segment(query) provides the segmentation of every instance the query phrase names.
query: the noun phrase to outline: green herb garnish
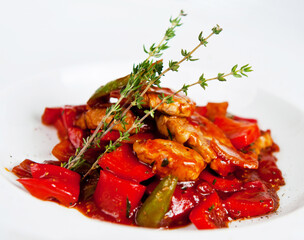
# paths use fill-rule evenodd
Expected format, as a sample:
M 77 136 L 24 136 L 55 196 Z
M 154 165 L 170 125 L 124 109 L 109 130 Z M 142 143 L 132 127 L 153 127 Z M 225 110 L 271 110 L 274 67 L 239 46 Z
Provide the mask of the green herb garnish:
M 130 202 L 127 196 L 126 201 L 126 217 L 129 218 L 130 216 L 131 203 Z
M 154 43 L 148 48 L 144 47 L 144 50 L 149 56 L 142 62 L 134 66 L 130 74 L 116 82 L 112 82 L 105 85 L 107 89 L 113 90 L 117 84 L 120 88 L 120 97 L 116 103 L 107 108 L 105 117 L 100 122 L 93 134 L 84 140 L 82 149 L 77 151 L 65 166 L 66 168 L 71 169 L 84 163 L 84 153 L 90 148 L 99 144 L 100 139 L 113 129 L 114 125 L 121 124 L 125 131 L 120 131 L 120 136 L 115 142 L 111 142 L 105 147 L 105 151 L 99 156 L 100 159 L 104 154 L 116 150 L 121 144 L 121 142 L 129 139 L 130 133 L 133 129 L 137 133 L 143 125 L 143 121 L 149 116 L 154 117 L 156 109 L 164 103 L 170 104 L 174 102 L 174 96 L 182 92 L 187 95 L 189 88 L 196 85 L 200 85 L 205 90 L 208 85 L 207 82 L 214 80 L 222 81 L 226 81 L 226 77 L 231 76 L 239 78 L 243 76 L 247 77 L 246 73 L 251 72 L 251 67 L 247 64 L 238 69 L 238 65 L 234 65 L 229 73 L 218 73 L 214 78 L 206 78 L 202 73 L 197 81 L 190 84 L 185 84 L 179 90 L 168 96 L 160 95 L 161 102 L 153 108 L 144 111 L 145 115 L 141 118 L 137 117 L 132 126 L 126 131 L 126 113 L 133 107 L 142 108 L 143 100 L 143 95 L 149 90 L 151 86 L 156 86 L 160 87 L 162 77 L 170 71 L 178 71 L 181 65 L 185 61 L 195 61 L 199 59 L 193 58 L 193 54 L 202 46 L 207 46 L 209 38 L 213 35 L 217 35 L 223 30 L 217 25 L 212 29 L 211 32 L 206 38 L 201 31 L 198 37 L 199 43 L 190 51 L 183 49 L 181 52 L 182 57 L 179 61 L 173 60 L 169 60 L 167 69 L 163 70 L 163 62 L 155 59 L 161 57 L 163 53 L 168 47 L 168 41 L 175 36 L 175 28 L 181 26 L 181 18 L 186 15 L 182 10 L 176 19 L 170 19 L 171 26 L 166 31 L 162 39 L 158 45 Z M 85 177 L 94 169 L 98 168 L 98 160 L 96 160 L 89 170 L 84 176 Z M 129 99 L 129 107 L 121 106 L 122 99 Z M 112 116 L 112 120 L 109 124 L 105 121 Z M 163 160 L 162 165 L 166 163 Z M 167 130 L 171 139 L 172 137 Z
M 208 208 L 208 210 L 209 212 L 213 210 L 215 207 L 213 203 L 212 206 Z
M 166 158 L 165 158 L 162 160 L 161 167 L 165 167 L 169 164 L 169 160 Z

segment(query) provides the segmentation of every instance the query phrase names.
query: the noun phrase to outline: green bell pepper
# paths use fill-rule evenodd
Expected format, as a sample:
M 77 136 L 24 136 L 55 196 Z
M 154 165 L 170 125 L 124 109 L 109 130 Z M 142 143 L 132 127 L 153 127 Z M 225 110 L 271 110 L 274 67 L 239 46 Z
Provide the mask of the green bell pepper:
M 143 204 L 139 210 L 136 217 L 136 223 L 141 226 L 145 227 L 156 228 L 160 226 L 161 221 L 168 210 L 170 205 L 172 196 L 175 190 L 179 178 L 169 175 L 162 180 L 156 187 L 150 195 Z

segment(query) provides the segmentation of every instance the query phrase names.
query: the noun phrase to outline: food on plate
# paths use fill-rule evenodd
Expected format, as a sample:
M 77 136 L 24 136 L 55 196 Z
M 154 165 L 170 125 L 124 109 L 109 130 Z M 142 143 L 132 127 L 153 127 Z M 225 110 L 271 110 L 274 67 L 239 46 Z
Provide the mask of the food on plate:
M 76 150 L 75 142 L 82 142 L 82 138 L 91 133 L 91 129 L 79 127 L 79 120 L 88 112 L 92 110 L 88 105 L 86 110 L 80 106 L 69 106 L 57 109 L 61 114 L 53 116 L 57 108 L 46 108 L 42 118 L 45 124 L 56 127 L 62 141 L 52 149 L 59 161 L 40 164 L 27 160 L 14 168 L 13 172 L 20 177 L 19 182 L 34 196 L 44 200 L 56 201 L 63 205 L 78 209 L 87 216 L 113 222 L 150 227 L 164 227 L 169 228 L 186 225 L 191 222 L 199 229 L 226 227 L 230 220 L 258 216 L 274 212 L 279 206 L 276 190 L 285 183 L 282 175 L 276 164 L 276 159 L 273 153 L 279 150 L 273 141 L 269 130 L 265 131 L 258 129 L 259 133 L 257 138 L 255 131 L 250 131 L 252 122 L 245 120 L 234 120 L 226 111 L 226 117 L 215 117 L 213 121 L 206 114 L 197 116 L 197 110 L 192 113 L 196 122 L 189 117 L 166 115 L 161 112 L 156 112 L 155 123 L 150 118 L 147 122 L 151 123 L 150 129 L 131 134 L 132 142 L 125 142 L 115 150 L 102 156 L 98 159 L 99 169 L 95 169 L 87 178 L 81 179 L 92 163 L 92 159 L 97 158 L 111 141 L 115 141 L 120 135 L 118 130 L 113 130 L 100 141 L 99 145 L 87 151 L 87 162 L 73 171 L 60 166 L 60 164 L 67 162 Z M 67 114 L 71 117 L 69 126 L 64 124 L 64 135 L 58 121 L 66 122 Z M 163 204 L 167 206 L 165 211 L 150 211 Z M 231 141 L 237 135 L 243 135 L 238 142 Z M 205 150 L 200 143 L 200 138 L 194 136 L 201 136 L 205 144 Z M 215 109 L 223 103 L 212 103 Z M 227 135 L 227 129 L 236 134 Z M 206 162 L 206 156 L 208 152 L 210 156 Z M 136 111 L 130 110 L 135 117 Z M 255 139 L 248 144 L 248 139 Z M 82 132 L 77 136 L 77 131 Z M 246 145 L 239 148 L 240 144 Z M 194 141 L 188 141 L 192 137 Z M 72 116 L 71 112 L 76 113 Z
M 285 183 L 281 172 L 277 166 L 274 154 L 279 148 L 272 139 L 270 130 L 261 130 L 256 119 L 238 117 L 228 112 L 228 102 L 208 103 L 204 106 L 198 105 L 187 95 L 189 88 L 198 85 L 205 89 L 212 80 L 224 81 L 230 76 L 240 78 L 252 71 L 248 64 L 241 67 L 234 65 L 228 74 L 218 73 L 215 77 L 207 78 L 202 74 L 197 81 L 184 85 L 177 91 L 160 86 L 160 78 L 170 71 L 178 71 L 182 62 L 196 60 L 191 56 L 200 46 L 206 46 L 210 37 L 219 34 L 222 29 L 217 25 L 206 39 L 200 33 L 198 45 L 191 51 L 182 50 L 182 59 L 178 61 L 170 61 L 167 69 L 163 70 L 163 61 L 153 59 L 160 57 L 168 42 L 174 35 L 174 29 L 180 25 L 180 19 L 185 13 L 181 12 L 178 18 L 169 20 L 172 24 L 159 44 L 153 44 L 147 52 L 147 59 L 134 67 L 130 74 L 101 86 L 88 101 L 86 105 L 46 108 L 42 116 L 42 123 L 57 130 L 60 142 L 53 147 L 52 154 L 58 159 L 39 163 L 27 159 L 13 168 L 12 172 L 19 177 L 18 181 L 34 196 L 40 199 L 52 201 L 68 207 L 77 209 L 86 216 L 96 219 L 128 225 L 155 228 L 172 228 L 184 226 L 192 223 L 199 229 L 210 229 L 226 227 L 233 220 L 265 215 L 276 211 L 279 206 L 279 199 L 276 192 Z

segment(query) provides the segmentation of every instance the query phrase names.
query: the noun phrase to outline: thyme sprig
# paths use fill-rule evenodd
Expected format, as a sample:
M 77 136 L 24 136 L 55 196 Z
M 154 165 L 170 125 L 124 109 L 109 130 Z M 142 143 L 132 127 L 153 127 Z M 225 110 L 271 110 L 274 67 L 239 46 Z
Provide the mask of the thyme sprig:
M 199 44 L 193 48 L 189 53 L 188 51 L 181 49 L 181 53 L 183 57 L 181 60 L 177 61 L 169 61 L 169 67 L 165 70 L 159 74 L 159 76 L 153 79 L 151 78 L 148 85 L 146 87 L 142 92 L 138 91 L 134 93 L 133 98 L 134 99 L 121 115 L 124 116 L 128 113 L 127 112 L 132 108 L 130 107 L 136 106 L 140 109 L 141 107 L 144 94 L 149 90 L 151 86 L 156 84 L 158 87 L 160 83 L 160 78 L 170 71 L 178 71 L 178 69 L 181 63 L 188 60 L 193 61 L 197 60 L 199 59 L 194 59 L 192 58 L 192 54 L 202 46 L 207 46 L 207 40 L 214 34 L 219 34 L 222 30 L 223 29 L 218 26 L 220 25 L 216 25 L 212 30 L 211 34 L 205 38 L 202 36 L 203 32 L 200 32 L 198 39 L 199 40 Z M 112 123 L 110 127 L 104 132 L 103 136 L 112 130 L 113 128 L 116 124 Z
M 212 35 L 221 33 L 222 29 L 217 25 L 213 28 L 211 33 L 205 38 L 202 31 L 198 37 L 199 43 L 190 51 L 183 49 L 181 51 L 182 58 L 178 61 L 169 60 L 167 69 L 163 70 L 163 65 L 162 61 L 155 61 L 149 59 L 154 58 L 158 58 L 162 56 L 164 50 L 168 48 L 168 41 L 175 36 L 175 28 L 181 26 L 181 18 L 186 15 L 182 10 L 177 18 L 170 19 L 171 26 L 166 31 L 163 38 L 157 45 L 154 42 L 147 51 L 144 45 L 144 50 L 148 55 L 147 59 L 138 65 L 134 65 L 128 81 L 125 87 L 120 90 L 120 96 L 116 103 L 107 108 L 105 116 L 100 122 L 93 134 L 83 141 L 83 147 L 76 150 L 75 155 L 71 157 L 65 166 L 69 169 L 74 169 L 81 165 L 84 161 L 84 154 L 90 147 L 99 146 L 100 139 L 113 129 L 114 125 L 121 124 L 125 132 L 119 131 L 120 137 L 113 143 L 111 140 L 103 152 L 93 164 L 89 170 L 84 176 L 84 179 L 94 169 L 98 166 L 99 159 L 107 153 L 112 152 L 120 146 L 122 141 L 129 139 L 130 134 L 133 129 L 137 133 L 143 125 L 143 121 L 149 116 L 154 117 L 155 112 L 160 105 L 164 103 L 170 104 L 174 101 L 173 97 L 183 91 L 187 95 L 189 88 L 199 84 L 204 89 L 208 86 L 207 82 L 213 80 L 226 81 L 226 77 L 231 75 L 238 78 L 243 76 L 247 77 L 246 73 L 252 71 L 248 64 L 243 66 L 237 70 L 238 65 L 234 66 L 228 74 L 220 73 L 214 78 L 205 79 L 204 74 L 200 76 L 198 81 L 190 84 L 184 84 L 181 89 L 168 96 L 158 95 L 161 100 L 159 104 L 153 108 L 148 109 L 144 111 L 145 115 L 141 118 L 137 117 L 131 127 L 127 131 L 126 126 L 126 113 L 135 105 L 138 109 L 142 108 L 145 93 L 154 85 L 160 87 L 160 78 L 170 71 L 178 71 L 181 64 L 185 61 L 195 61 L 199 59 L 193 58 L 193 53 L 202 46 L 207 46 L 208 40 Z M 131 102 L 127 101 L 129 107 L 121 106 L 122 99 L 131 99 Z M 106 122 L 110 118 L 111 122 Z
M 130 78 L 125 88 L 120 91 L 121 95 L 117 102 L 109 108 L 107 110 L 106 115 L 99 124 L 92 135 L 88 138 L 83 147 L 76 156 L 72 156 L 66 167 L 71 170 L 75 165 L 79 165 L 79 162 L 83 160 L 84 153 L 94 144 L 98 146 L 100 139 L 113 129 L 114 126 L 119 123 L 123 123 L 123 118 L 131 108 L 133 106 L 141 107 L 143 99 L 143 95 L 148 91 L 150 87 L 156 83 L 159 87 L 160 82 L 160 78 L 170 71 L 178 71 L 180 64 L 187 60 L 192 59 L 192 54 L 202 46 L 207 46 L 207 41 L 213 34 L 218 34 L 223 30 L 217 25 L 211 29 L 212 31 L 205 39 L 201 31 L 198 37 L 199 43 L 189 52 L 182 50 L 182 59 L 178 61 L 169 61 L 169 67 L 160 73 L 160 69 L 162 68 L 159 63 L 146 60 L 144 62 L 133 68 L 133 72 L 130 74 Z M 122 99 L 126 98 L 132 93 L 133 100 L 131 103 L 123 112 L 120 106 Z M 105 153 L 120 146 L 120 142 L 124 140 L 128 140 L 128 136 L 121 134 L 123 136 L 118 139 L 119 143 L 113 145 L 110 141 L 110 147 L 106 149 Z M 107 124 L 105 122 L 112 114 L 114 120 Z M 140 87 L 147 82 L 149 82 L 142 92 Z M 153 72 L 153 68 L 158 74 L 158 76 L 154 74 L 151 75 L 147 74 Z M 173 22 L 177 22 L 176 27 L 180 24 L 179 18 Z M 139 125 L 135 128 L 137 133 L 141 125 Z M 103 132 L 101 135 L 99 131 L 103 126 Z M 95 161 L 93 170 L 97 165 L 98 161 Z M 164 39 L 171 39 L 173 29 L 170 36 Z M 167 103 L 169 103 L 170 99 L 166 99 Z M 166 31 L 165 36 L 166 36 L 168 31 Z M 154 48 L 152 51 L 157 51 Z M 98 133 L 100 135 L 96 138 Z M 162 47 L 162 44 L 158 45 Z M 150 57 L 153 54 L 149 54 Z
M 150 47 L 148 52 L 148 49 L 147 51 L 145 45 L 143 46 L 144 52 L 148 54 L 149 55 L 148 59 L 151 57 L 159 58 L 160 57 L 164 54 L 160 52 L 170 47 L 167 45 L 169 40 L 175 37 L 175 28 L 180 26 L 182 25 L 181 20 L 181 18 L 187 15 L 182 9 L 177 17 L 173 19 L 171 17 L 169 21 L 170 21 L 171 25 L 166 31 L 164 36 L 158 45 L 157 46 L 154 42 Z
M 198 81 L 188 85 L 184 84 L 182 88 L 176 93 L 183 92 L 187 95 L 188 91 L 189 88 L 196 85 L 199 85 L 205 90 L 208 85 L 207 82 L 215 80 L 222 81 L 227 81 L 226 77 L 231 76 L 238 78 L 242 78 L 242 76 L 249 77 L 244 73 L 246 72 L 247 73 L 253 71 L 251 66 L 248 65 L 250 64 L 247 64 L 243 66 L 239 69 L 237 71 L 238 64 L 237 64 L 233 66 L 230 72 L 226 74 L 224 73 L 218 73 L 218 75 L 217 76 L 212 78 L 206 79 L 203 74 L 200 76 Z
M 90 148 L 95 145 L 99 146 L 99 141 L 105 134 L 111 130 L 107 131 L 107 130 L 113 121 L 112 120 L 109 125 L 105 122 L 109 117 L 113 116 L 114 122 L 119 119 L 123 126 L 124 126 L 123 118 L 125 114 L 121 114 L 122 109 L 120 105 L 121 101 L 125 98 L 128 98 L 135 91 L 139 90 L 144 82 L 156 78 L 155 73 L 160 73 L 162 69 L 162 62 L 155 62 L 148 60 L 152 57 L 156 58 L 162 56 L 162 51 L 166 50 L 169 46 L 167 45 L 169 40 L 175 36 L 175 28 L 181 26 L 181 17 L 186 16 L 186 15 L 182 9 L 178 15 L 175 19 L 170 18 L 171 25 L 166 31 L 163 38 L 158 45 L 154 44 L 150 47 L 150 51 L 144 50 L 149 54 L 148 58 L 141 63 L 133 67 L 133 69 L 127 84 L 120 92 L 121 96 L 120 97 L 115 104 L 107 108 L 105 117 L 101 121 L 98 125 L 93 134 L 83 141 L 83 146 L 80 151 L 76 151 L 74 156 L 70 157 L 69 162 L 63 166 L 69 169 L 73 169 L 80 164 L 78 163 L 84 161 L 84 153 Z M 100 129 L 103 129 L 103 133 L 100 133 Z M 137 103 L 141 102 L 138 99 Z
M 98 166 L 99 159 L 103 157 L 106 153 L 113 151 L 118 147 L 120 146 L 122 141 L 129 137 L 130 133 L 133 129 L 139 129 L 142 125 L 144 120 L 149 116 L 154 117 L 155 112 L 159 107 L 161 105 L 164 103 L 171 103 L 173 100 L 174 96 L 182 92 L 186 93 L 187 94 L 188 89 L 196 85 L 200 85 L 205 91 L 205 89 L 207 85 L 208 87 L 207 82 L 215 80 L 222 81 L 226 81 L 226 77 L 231 76 L 236 77 L 238 78 L 243 76 L 238 73 L 250 72 L 252 71 L 251 66 L 248 65 L 250 64 L 246 64 L 239 69 L 237 71 L 237 65 L 233 66 L 233 67 L 229 73 L 225 74 L 220 73 L 215 77 L 207 79 L 204 78 L 204 74 L 202 74 L 199 78 L 199 80 L 186 86 L 187 90 L 185 92 L 185 85 L 177 91 L 170 95 L 164 96 L 162 98 L 161 102 L 155 106 L 155 107 L 145 111 L 145 115 L 141 118 L 137 118 L 130 128 L 124 133 L 122 133 L 118 139 L 113 143 L 111 142 L 107 145 L 105 150 L 98 158 L 94 163 L 87 173 L 84 176 L 84 178 L 93 170 Z M 242 75 L 247 77 L 247 75 L 246 74 Z

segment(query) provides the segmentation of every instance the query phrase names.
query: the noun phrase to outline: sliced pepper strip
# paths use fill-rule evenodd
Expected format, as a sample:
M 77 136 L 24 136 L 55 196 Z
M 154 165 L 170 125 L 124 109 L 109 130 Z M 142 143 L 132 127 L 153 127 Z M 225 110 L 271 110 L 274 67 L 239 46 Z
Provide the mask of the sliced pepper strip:
M 70 206 L 76 203 L 78 200 L 80 189 L 80 175 L 77 173 L 67 169 L 58 166 L 47 164 L 43 164 L 34 163 L 30 164 L 31 174 L 33 178 L 21 178 L 17 180 L 34 196 L 40 199 L 45 200 L 53 200 L 55 199 L 65 206 Z
M 132 180 L 138 183 L 142 181 L 146 180 L 150 178 L 154 175 L 151 168 L 144 164 L 138 161 L 137 157 L 133 152 L 131 144 L 122 144 L 122 146 L 118 147 L 114 152 L 108 153 L 104 155 L 99 160 L 99 165 L 104 169 L 115 174 L 117 176 L 124 179 L 128 180 Z
M 124 87 L 127 83 L 129 79 L 130 75 L 128 75 L 123 77 L 109 82 L 105 85 L 103 85 L 97 89 L 93 95 L 90 98 L 87 103 L 90 106 L 94 106 L 97 102 L 98 104 L 99 99 L 101 99 L 107 95 L 110 94 L 111 91 Z
M 127 85 L 128 81 L 129 81 L 130 75 L 127 75 L 125 76 L 109 82 L 105 85 L 103 85 L 97 89 L 87 102 L 87 104 L 91 107 L 99 103 L 99 102 L 103 102 L 101 101 L 109 96 L 112 91 L 120 89 Z M 157 62 L 153 63 L 151 67 L 158 63 L 162 62 L 162 60 L 158 60 Z
M 169 175 L 159 183 L 151 194 L 146 200 L 142 206 L 139 210 L 136 217 L 136 221 L 138 225 L 145 227 L 156 228 L 160 226 L 161 221 L 168 210 L 170 205 L 172 196 L 175 190 L 179 178 Z
M 65 206 L 71 206 L 77 202 L 79 194 L 79 185 L 71 184 L 66 183 L 56 179 L 32 178 L 21 178 L 17 180 L 30 192 L 30 194 L 42 200 L 53 200 L 55 199 Z

